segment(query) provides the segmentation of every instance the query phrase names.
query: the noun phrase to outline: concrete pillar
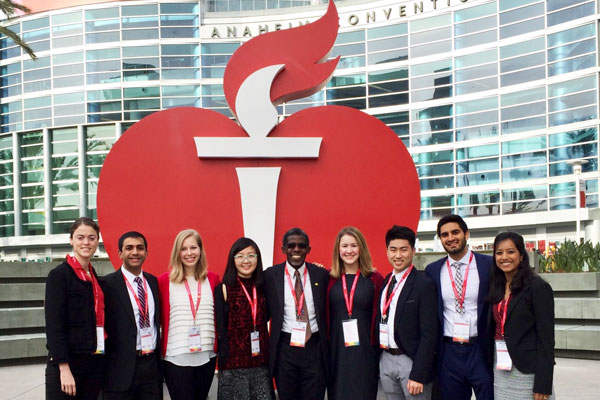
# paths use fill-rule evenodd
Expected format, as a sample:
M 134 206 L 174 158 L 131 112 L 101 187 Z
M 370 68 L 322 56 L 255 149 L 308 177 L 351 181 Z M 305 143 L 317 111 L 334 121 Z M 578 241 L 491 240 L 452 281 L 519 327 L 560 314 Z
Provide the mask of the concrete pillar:
M 42 132 L 43 140 L 43 153 L 44 167 L 43 171 L 44 177 L 44 207 L 46 215 L 45 220 L 45 234 L 48 235 L 53 233 L 52 228 L 53 217 L 52 210 L 52 168 L 51 147 L 52 145 L 50 136 L 50 132 L 48 128 L 44 128 Z

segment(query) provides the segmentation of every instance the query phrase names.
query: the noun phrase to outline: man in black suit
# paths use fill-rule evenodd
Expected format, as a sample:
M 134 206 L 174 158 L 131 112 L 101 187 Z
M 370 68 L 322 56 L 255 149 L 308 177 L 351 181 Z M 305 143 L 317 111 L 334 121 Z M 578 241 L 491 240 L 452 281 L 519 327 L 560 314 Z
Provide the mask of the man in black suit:
M 419 399 L 430 399 L 434 372 L 434 356 L 438 334 L 438 324 L 436 294 L 434 283 L 421 271 L 417 271 L 413 264 L 414 248 L 416 237 L 414 232 L 409 228 L 395 225 L 386 234 L 387 257 L 394 270 L 385 279 L 381 296 L 379 317 L 380 345 L 383 350 L 380 360 L 380 377 L 383 390 L 388 400 Z
M 141 399 L 158 400 L 162 399 L 162 379 L 159 362 L 159 335 L 160 317 L 159 296 L 157 279 L 152 275 L 141 270 L 147 254 L 147 241 L 141 233 L 131 231 L 121 236 L 118 243 L 119 255 L 123 262 L 120 269 L 104 277 L 105 303 L 105 326 L 107 334 L 106 347 L 106 364 L 105 379 L 103 387 L 105 400 Z
M 473 390 L 478 400 L 493 400 L 493 387 L 491 371 L 488 367 L 487 357 L 488 345 L 487 320 L 488 306 L 485 301 L 488 291 L 488 284 L 493 257 L 473 252 L 467 246 L 469 231 L 463 219 L 457 215 L 450 214 L 445 216 L 438 222 L 437 233 L 448 255 L 428 265 L 425 272 L 434 282 L 437 288 L 438 310 L 441 330 L 440 334 L 441 340 L 438 344 L 438 373 L 441 395 L 444 400 L 470 400 Z
M 328 352 L 326 328 L 326 293 L 329 276 L 327 270 L 305 262 L 306 255 L 310 252 L 309 238 L 305 232 L 298 228 L 293 228 L 284 234 L 282 250 L 287 258 L 286 262 L 266 269 L 264 275 L 264 289 L 271 317 L 269 355 L 270 370 L 276 381 L 280 400 L 302 399 L 307 400 L 323 399 L 327 384 L 326 369 Z

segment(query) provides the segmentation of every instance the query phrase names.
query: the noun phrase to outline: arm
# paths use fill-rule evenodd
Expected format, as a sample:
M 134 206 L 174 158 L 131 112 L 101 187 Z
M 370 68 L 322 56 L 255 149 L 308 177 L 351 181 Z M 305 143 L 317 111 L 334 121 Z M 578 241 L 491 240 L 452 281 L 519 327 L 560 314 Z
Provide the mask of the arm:
M 439 323 L 437 307 L 437 297 L 435 285 L 429 278 L 424 277 L 419 298 L 419 322 L 420 338 L 409 379 L 422 384 L 428 383 L 432 380 L 434 368 L 434 358 L 438 337 L 439 327 Z
M 553 293 L 550 285 L 537 276 L 532 283 L 532 301 L 533 311 L 535 318 L 536 342 L 536 361 L 534 385 L 533 390 L 534 394 L 543 394 L 550 395 L 552 392 L 552 388 L 554 361 L 554 304 Z
M 50 359 L 51 362 L 58 363 L 60 374 L 61 390 L 69 395 L 76 395 L 76 385 L 68 363 L 68 350 L 66 326 L 67 298 L 67 291 L 66 276 L 55 269 L 49 273 L 46 281 L 45 308 L 46 333 Z
M 215 301 L 215 315 L 218 338 L 218 349 L 219 365 L 224 366 L 226 365 L 229 353 L 228 342 L 227 338 L 228 316 L 229 308 L 226 302 L 226 288 L 225 284 L 221 283 L 215 287 L 214 295 Z

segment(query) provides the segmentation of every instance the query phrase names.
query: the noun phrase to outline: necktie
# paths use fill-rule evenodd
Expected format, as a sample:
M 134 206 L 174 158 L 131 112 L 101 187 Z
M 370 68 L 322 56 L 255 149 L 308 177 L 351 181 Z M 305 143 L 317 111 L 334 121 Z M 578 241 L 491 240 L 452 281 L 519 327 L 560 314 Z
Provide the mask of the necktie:
M 462 264 L 459 262 L 454 262 L 452 265 L 455 270 L 454 281 L 455 279 L 456 290 L 459 297 L 455 297 L 455 311 L 460 314 L 464 314 L 465 310 L 464 309 L 464 302 L 462 308 L 459 299 L 462 298 L 463 288 L 463 275 L 461 269 Z
M 305 295 L 300 314 L 299 321 L 306 322 L 307 326 L 305 340 L 307 343 L 311 336 L 311 331 L 306 303 L 306 297 Z M 299 304 L 303 291 L 302 281 L 298 270 L 296 270 L 294 275 L 295 279 L 295 285 L 294 289 L 296 301 L 296 304 Z
M 385 301 L 387 301 L 390 299 L 390 295 L 391 296 L 396 283 L 396 279 L 395 275 L 392 275 L 386 294 Z M 388 313 L 385 318 L 384 322 L 388 322 L 387 321 L 389 317 L 390 310 L 388 310 Z
M 137 283 L 138 288 L 137 293 L 140 308 L 139 313 L 139 326 L 142 330 L 142 328 L 150 327 L 149 318 L 149 313 L 145 313 L 146 308 L 145 291 L 141 277 L 135 277 L 133 282 Z

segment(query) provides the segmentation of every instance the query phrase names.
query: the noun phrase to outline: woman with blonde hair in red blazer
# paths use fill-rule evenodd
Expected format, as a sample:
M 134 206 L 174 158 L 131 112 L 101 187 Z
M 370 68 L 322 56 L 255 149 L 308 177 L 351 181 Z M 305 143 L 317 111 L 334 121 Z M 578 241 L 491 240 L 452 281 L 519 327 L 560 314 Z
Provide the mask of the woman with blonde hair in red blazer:
M 214 305 L 214 289 L 219 282 L 218 275 L 208 271 L 205 251 L 200 235 L 194 229 L 185 229 L 176 236 L 171 256 L 170 270 L 158 278 L 161 299 L 162 351 L 165 381 L 172 400 L 206 399 L 211 386 L 216 364 L 216 337 Z

